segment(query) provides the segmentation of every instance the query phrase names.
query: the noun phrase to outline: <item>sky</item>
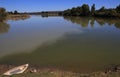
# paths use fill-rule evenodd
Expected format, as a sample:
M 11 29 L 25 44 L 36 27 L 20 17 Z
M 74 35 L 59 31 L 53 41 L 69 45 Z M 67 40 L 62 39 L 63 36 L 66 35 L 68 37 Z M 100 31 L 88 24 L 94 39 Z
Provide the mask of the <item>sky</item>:
M 2 7 L 6 8 L 7 11 L 12 11 L 16 10 L 20 12 L 36 12 L 40 11 L 38 12 L 43 11 L 62 11 L 69 8 L 80 6 L 83 4 L 88 4 L 90 7 L 93 3 L 94 4 L 96 5 L 96 9 L 98 9 L 103 6 L 105 6 L 107 8 L 114 8 L 118 5 L 120 4 L 120 0 L 0 0 L 0 7 Z

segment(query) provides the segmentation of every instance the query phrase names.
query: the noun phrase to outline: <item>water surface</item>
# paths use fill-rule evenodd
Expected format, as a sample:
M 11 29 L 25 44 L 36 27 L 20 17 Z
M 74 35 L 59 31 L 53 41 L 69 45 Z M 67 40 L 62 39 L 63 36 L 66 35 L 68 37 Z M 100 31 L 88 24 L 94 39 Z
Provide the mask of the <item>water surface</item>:
M 42 18 L 41 16 L 31 16 L 31 18 L 24 20 L 19 20 L 15 21 L 13 20 L 9 20 L 5 23 L 1 23 L 0 26 L 0 64 L 13 64 L 13 65 L 26 63 L 30 63 L 31 65 L 35 65 L 41 67 L 50 67 L 80 72 L 85 72 L 98 71 L 102 70 L 109 65 L 111 65 L 120 64 L 119 56 L 120 54 L 120 20 L 112 19 L 93 18 L 73 17 L 46 17 Z

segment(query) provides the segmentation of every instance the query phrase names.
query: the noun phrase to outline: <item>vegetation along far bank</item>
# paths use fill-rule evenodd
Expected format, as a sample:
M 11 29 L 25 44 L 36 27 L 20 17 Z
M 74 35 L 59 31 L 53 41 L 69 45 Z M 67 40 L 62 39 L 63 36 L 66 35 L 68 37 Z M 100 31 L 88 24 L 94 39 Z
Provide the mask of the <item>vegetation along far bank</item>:
M 105 8 L 103 5 L 100 9 L 96 9 L 95 5 L 94 3 L 91 7 L 87 4 L 83 4 L 82 6 L 73 7 L 73 8 L 62 11 L 52 11 L 48 12 L 50 11 L 46 11 L 42 12 L 44 11 L 40 12 L 32 12 L 33 15 L 34 14 L 49 15 L 47 16 L 51 15 L 55 16 L 53 15 L 68 16 L 84 16 L 82 17 L 86 16 L 89 17 L 87 16 L 95 17 L 110 18 L 120 18 L 120 5 L 116 6 L 116 8 Z M 11 10 L 11 12 L 7 12 L 5 8 L 0 8 L 0 21 L 1 21 L 5 20 L 7 16 L 11 16 L 14 17 L 12 16 L 16 17 L 17 14 L 17 17 L 23 16 L 21 17 L 26 16 L 28 17 L 28 15 L 32 14 L 30 12 L 28 12 L 20 13 L 16 10 L 12 12 Z
M 100 17 L 113 18 L 113 17 L 118 18 L 120 18 L 120 5 L 116 6 L 116 8 L 110 8 L 108 9 L 103 6 L 99 9 L 97 11 L 94 3 L 91 7 L 91 10 L 88 4 L 83 4 L 82 6 L 74 7 L 70 9 L 65 10 L 63 13 L 64 16 L 87 16 Z

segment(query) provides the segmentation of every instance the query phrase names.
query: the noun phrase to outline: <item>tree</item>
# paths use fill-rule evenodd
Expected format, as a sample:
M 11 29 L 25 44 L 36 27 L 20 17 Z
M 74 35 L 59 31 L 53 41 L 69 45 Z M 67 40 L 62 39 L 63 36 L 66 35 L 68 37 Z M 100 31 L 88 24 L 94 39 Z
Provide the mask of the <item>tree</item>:
M 74 7 L 71 9 L 65 10 L 63 13 L 64 16 L 86 16 L 90 15 L 90 10 L 88 5 L 87 4 L 83 4 L 80 8 L 80 6 L 76 7 Z
M 77 11 L 75 7 L 74 6 L 71 10 L 71 12 L 72 16 L 76 16 L 76 13 Z
M 100 12 L 104 12 L 106 9 L 103 5 L 98 11 Z
M 119 4 L 116 8 L 117 13 L 120 13 L 120 6 Z
M 90 5 L 84 4 L 82 6 L 82 15 L 85 16 L 89 15 L 90 11 L 89 6 Z
M 105 12 L 104 16 L 109 17 L 116 17 L 117 15 L 117 14 L 116 10 L 112 9 L 107 9 Z
M 78 7 L 76 8 L 77 12 L 76 10 L 76 15 L 79 16 L 82 14 L 82 8 L 80 7 Z
M 7 10 L 5 8 L 0 8 L 0 13 L 3 13 Z
M 2 8 L 0 8 L 0 22 L 6 19 L 7 15 L 6 9 Z
M 18 11 L 16 10 L 15 9 L 14 14 L 18 14 Z
M 95 4 L 93 4 L 91 8 L 91 14 L 94 15 L 95 11 Z
M 64 11 L 63 14 L 63 15 L 68 16 L 72 15 L 71 14 L 71 9 L 68 9 Z
M 11 11 L 9 12 L 7 13 L 9 14 L 13 14 L 13 12 Z

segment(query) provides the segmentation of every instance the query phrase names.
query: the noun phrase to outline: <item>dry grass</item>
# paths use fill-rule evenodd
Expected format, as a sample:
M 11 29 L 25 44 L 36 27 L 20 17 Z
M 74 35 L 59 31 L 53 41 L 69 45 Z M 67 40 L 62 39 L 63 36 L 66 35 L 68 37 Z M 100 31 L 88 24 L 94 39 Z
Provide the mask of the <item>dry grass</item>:
M 7 19 L 10 20 L 24 20 L 30 18 L 30 15 L 26 14 L 14 14 L 16 15 L 12 14 L 14 15 L 9 15 Z

